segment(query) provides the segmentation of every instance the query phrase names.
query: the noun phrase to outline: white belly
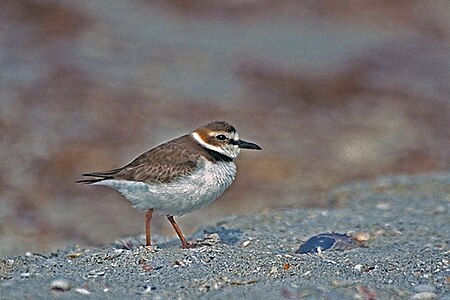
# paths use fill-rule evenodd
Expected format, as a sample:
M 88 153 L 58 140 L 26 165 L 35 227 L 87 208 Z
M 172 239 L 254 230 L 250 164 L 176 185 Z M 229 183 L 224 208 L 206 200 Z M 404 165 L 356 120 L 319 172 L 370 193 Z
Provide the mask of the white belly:
M 126 199 L 130 201 L 135 208 L 142 211 L 153 208 L 157 211 L 172 215 L 181 215 L 201 208 L 209 204 L 220 196 L 231 184 L 235 178 L 236 170 L 236 165 L 232 162 L 224 162 L 212 163 L 206 160 L 202 167 L 191 175 L 168 183 L 150 183 L 136 182 L 124 180 L 105 180 L 95 183 L 95 185 L 104 185 L 112 188 L 120 192 Z

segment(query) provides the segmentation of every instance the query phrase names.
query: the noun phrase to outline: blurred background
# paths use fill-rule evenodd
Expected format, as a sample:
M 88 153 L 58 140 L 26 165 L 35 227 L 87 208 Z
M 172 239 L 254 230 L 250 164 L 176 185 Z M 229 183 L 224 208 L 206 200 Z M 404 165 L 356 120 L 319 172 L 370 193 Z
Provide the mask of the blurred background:
M 51 1 L 41 0 L 0 1 L 0 256 L 30 252 L 49 251 L 72 244 L 99 245 L 144 232 L 144 216 L 136 211 L 117 193 L 106 188 L 75 185 L 81 173 L 116 168 L 127 163 L 146 150 L 213 120 L 227 120 L 235 126 L 243 139 L 258 143 L 264 150 L 260 152 L 244 152 L 237 161 L 239 170 L 236 182 L 219 200 L 206 208 L 178 219 L 181 227 L 188 235 L 203 225 L 213 224 L 225 216 L 286 207 L 327 206 L 327 194 L 334 186 L 353 180 L 396 174 L 414 174 L 450 170 L 450 1 L 397 0 L 399 1 L 253 0 L 232 1 L 204 0 L 128 0 Z M 170 225 L 161 215 L 153 223 L 155 233 L 173 235 Z

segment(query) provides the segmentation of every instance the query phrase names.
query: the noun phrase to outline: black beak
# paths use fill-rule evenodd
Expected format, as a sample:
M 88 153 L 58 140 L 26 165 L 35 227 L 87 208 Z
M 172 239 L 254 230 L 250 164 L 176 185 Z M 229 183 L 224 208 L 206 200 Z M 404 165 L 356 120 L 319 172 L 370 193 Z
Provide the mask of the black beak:
M 246 149 L 258 150 L 262 150 L 262 148 L 256 144 L 250 142 L 242 141 L 244 140 L 239 140 L 238 144 L 239 148 Z

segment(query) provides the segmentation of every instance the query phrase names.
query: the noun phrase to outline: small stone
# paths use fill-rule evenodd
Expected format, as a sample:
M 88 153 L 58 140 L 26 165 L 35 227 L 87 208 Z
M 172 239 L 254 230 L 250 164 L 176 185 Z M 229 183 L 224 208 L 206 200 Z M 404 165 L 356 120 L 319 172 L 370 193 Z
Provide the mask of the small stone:
M 69 282 L 67 280 L 63 279 L 55 279 L 51 284 L 51 290 L 59 291 L 63 291 L 64 292 L 70 290 L 71 287 Z
M 270 275 L 272 276 L 276 276 L 278 275 L 278 271 L 277 267 L 273 266 L 269 272 Z
M 149 285 L 148 287 L 147 285 L 144 292 L 145 294 L 150 293 L 155 290 L 156 290 L 156 287 L 152 286 Z
M 361 271 L 363 267 L 363 265 L 362 264 L 358 264 L 354 266 L 354 269 L 358 271 Z
M 202 245 L 207 245 L 212 246 L 219 243 L 220 241 L 220 236 L 216 233 L 212 233 L 210 234 L 205 234 L 202 241 L 201 242 Z
M 248 239 L 246 242 L 245 240 L 242 244 L 242 246 L 243 248 L 247 247 L 250 243 L 250 242 Z
M 302 244 L 295 253 L 300 254 L 311 254 L 315 253 L 319 254 L 324 251 L 328 250 L 337 251 L 342 251 L 351 249 L 363 246 L 358 242 L 351 236 L 344 234 L 337 233 L 331 232 L 333 233 L 323 233 L 312 237 Z
M 371 234 L 368 232 L 363 231 L 359 231 L 352 234 L 352 237 L 357 241 L 361 243 L 369 241 L 371 238 Z
M 184 267 L 187 265 L 181 260 L 175 260 L 173 265 L 175 266 L 173 267 Z
M 410 298 L 415 300 L 419 299 L 422 300 L 426 300 L 437 299 L 438 297 L 438 295 L 434 293 L 430 292 L 422 292 L 420 293 L 416 294 Z
M 436 214 L 445 213 L 447 212 L 447 209 L 445 207 L 441 206 L 438 206 L 434 208 L 432 212 Z
M 83 295 L 89 295 L 90 293 L 89 291 L 83 288 L 77 288 L 76 287 L 75 292 Z
M 82 254 L 81 252 L 71 252 L 73 253 L 69 253 L 65 256 L 72 259 L 80 257 Z
M 105 275 L 105 271 L 101 270 L 94 270 L 90 271 L 87 277 L 88 278 L 95 278 L 100 276 L 104 276 Z
M 152 272 L 154 269 L 152 266 L 146 263 L 142 264 L 142 269 L 146 272 Z

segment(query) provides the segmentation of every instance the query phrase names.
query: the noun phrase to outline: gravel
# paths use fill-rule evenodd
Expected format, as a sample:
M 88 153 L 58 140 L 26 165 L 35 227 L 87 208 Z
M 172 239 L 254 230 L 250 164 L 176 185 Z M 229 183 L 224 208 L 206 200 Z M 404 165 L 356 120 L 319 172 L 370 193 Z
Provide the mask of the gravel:
M 433 174 L 413 177 L 401 176 L 348 184 L 337 188 L 330 194 L 328 202 L 335 207 L 327 209 L 288 209 L 228 218 L 213 227 L 201 229 L 191 237 L 198 240 L 199 246 L 193 249 L 181 249 L 178 241 L 156 236 L 159 245 L 153 251 L 142 247 L 143 237 L 139 236 L 97 248 L 74 246 L 54 252 L 2 258 L 0 262 L 0 298 L 26 298 L 41 299 L 56 296 L 63 298 L 121 298 L 138 299 L 145 298 L 272 299 L 450 299 L 450 252 L 449 248 L 450 232 L 450 174 Z M 332 232 L 364 237 L 364 246 L 344 251 L 324 251 L 316 255 L 294 254 L 300 245 L 314 235 Z

